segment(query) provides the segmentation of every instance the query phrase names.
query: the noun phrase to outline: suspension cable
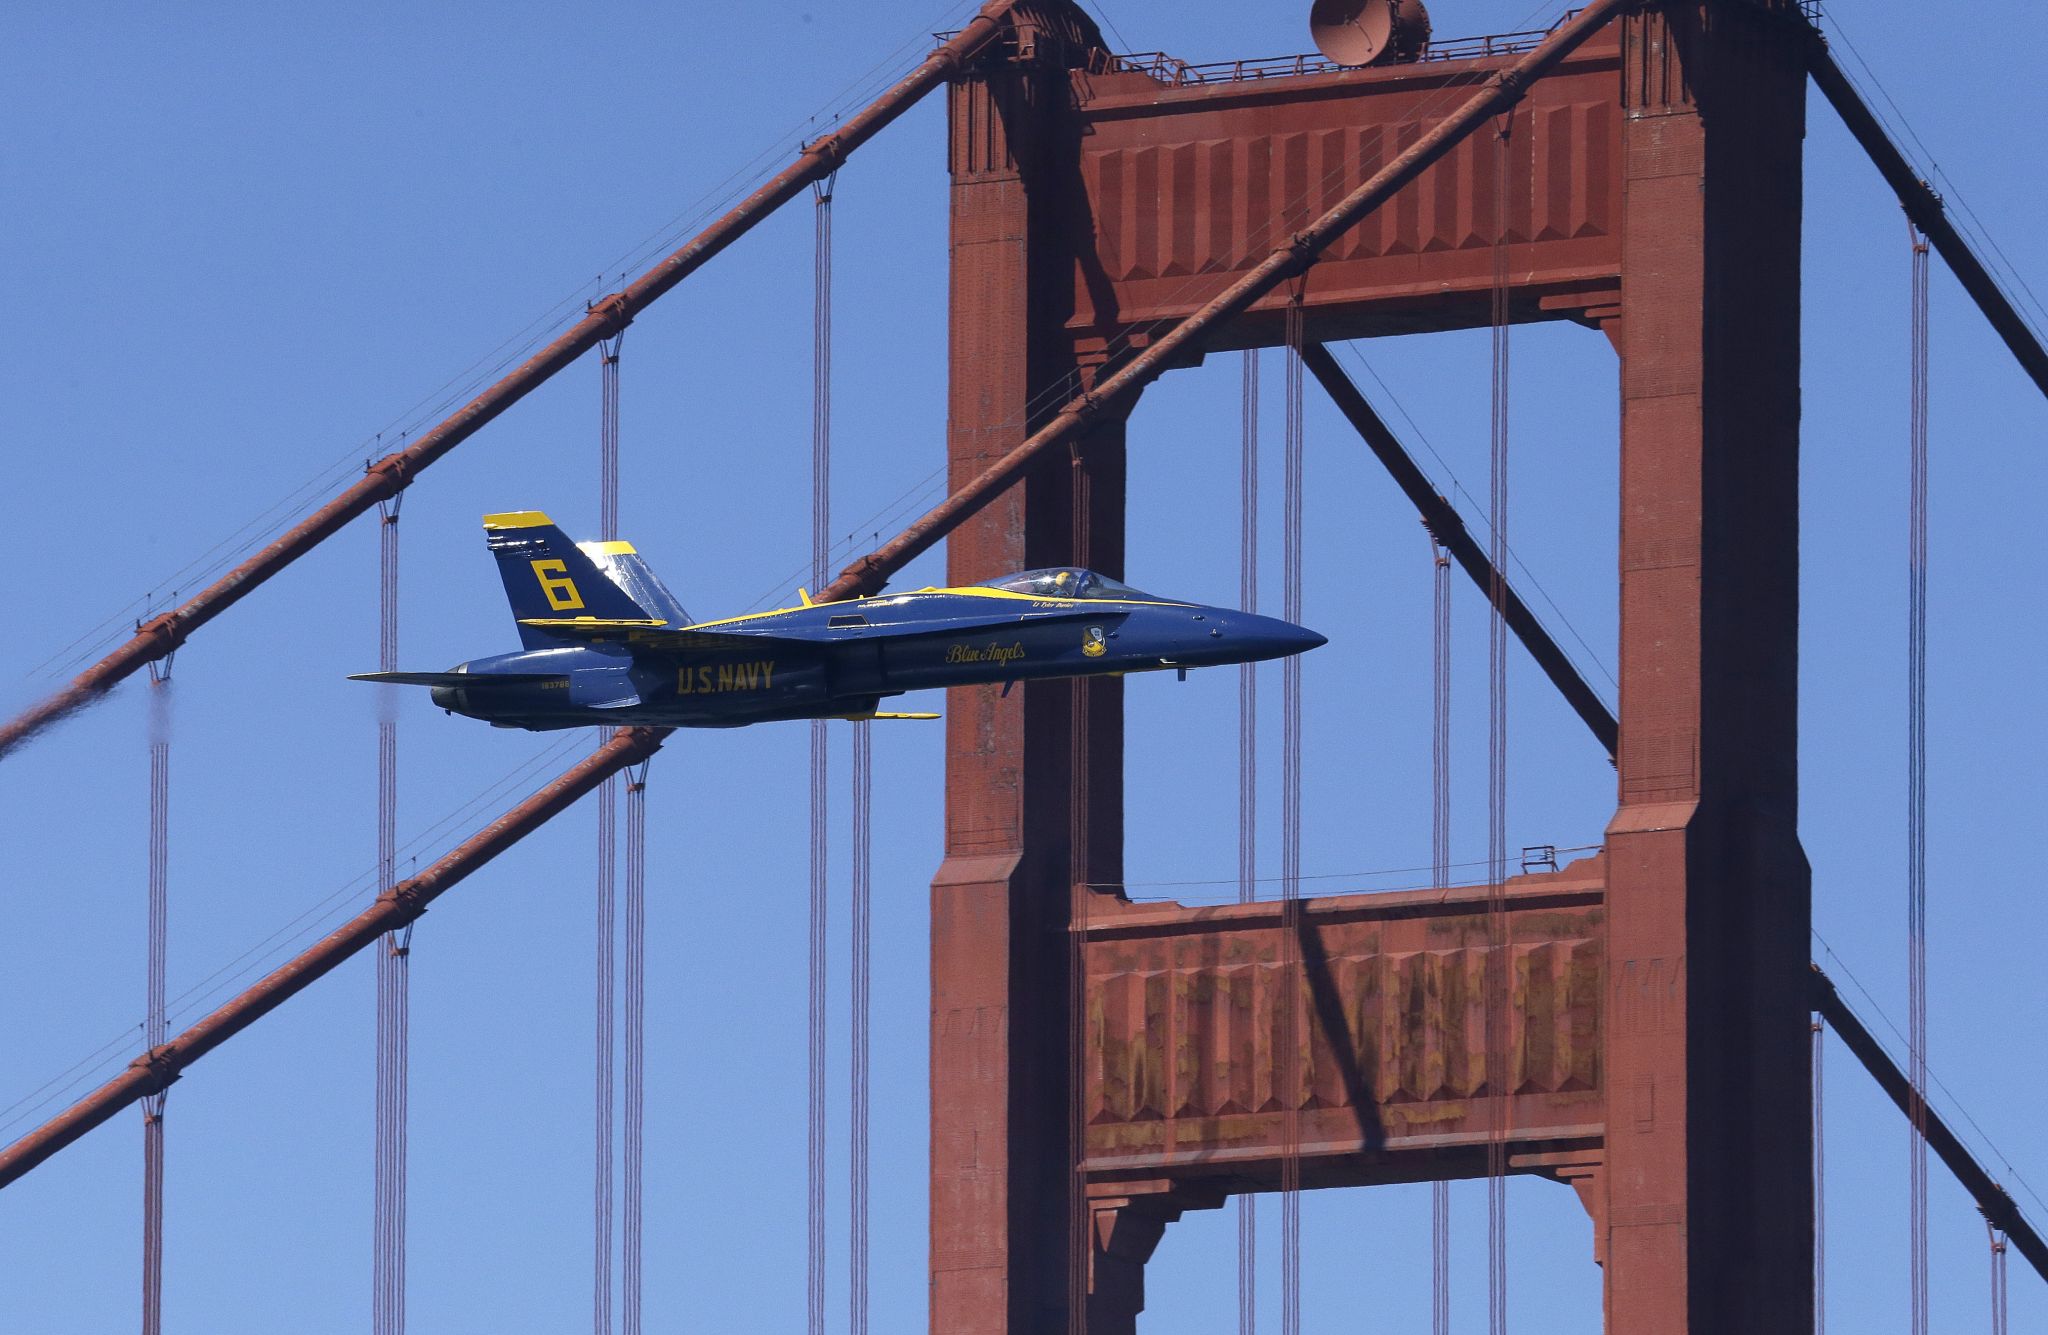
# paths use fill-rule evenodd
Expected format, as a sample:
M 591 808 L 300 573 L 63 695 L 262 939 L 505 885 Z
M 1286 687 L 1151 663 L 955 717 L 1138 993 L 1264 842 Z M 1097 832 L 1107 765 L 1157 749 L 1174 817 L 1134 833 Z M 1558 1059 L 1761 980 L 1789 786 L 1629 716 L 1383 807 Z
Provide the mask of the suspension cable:
M 621 1251 L 621 1324 L 623 1335 L 641 1335 L 643 1274 L 646 945 L 646 785 L 652 759 L 625 771 L 624 912 L 624 1056 Z
M 1283 1129 L 1281 1169 L 1281 1335 L 1300 1335 L 1300 1119 L 1305 1035 L 1299 1031 L 1302 999 L 1301 924 L 1302 677 L 1300 656 L 1282 659 L 1282 895 L 1282 977 L 1285 990 L 1281 1010 Z M 1285 453 L 1283 493 L 1283 618 L 1299 624 L 1302 614 L 1304 465 L 1303 378 L 1302 351 L 1304 340 L 1303 283 L 1296 281 L 1286 310 Z
M 375 1123 L 375 1168 L 373 1242 L 373 1329 L 376 1335 L 403 1335 L 405 1320 L 404 1257 L 407 1087 L 409 1080 L 409 929 L 386 933 L 376 948 Z M 397 731 L 398 687 L 379 686 L 377 733 L 377 893 L 388 893 L 397 882 Z M 396 672 L 398 655 L 399 535 L 402 493 L 379 505 L 379 671 Z
M 597 789 L 596 981 L 595 1004 L 595 1161 L 593 1323 L 594 1335 L 612 1335 L 614 1314 L 617 1159 L 615 1154 L 617 1026 L 617 922 L 618 779 L 609 775 Z M 618 435 L 620 357 L 624 335 L 622 330 L 599 343 L 601 382 L 600 447 L 600 539 L 617 539 L 619 478 Z M 600 748 L 610 741 L 615 730 L 605 726 L 598 730 Z
M 1451 873 L 1450 774 L 1451 557 L 1434 532 L 1430 531 L 1432 594 L 1432 665 L 1431 806 L 1432 880 L 1438 886 L 1448 885 Z M 1450 1183 L 1444 1179 L 1431 1183 L 1432 1335 L 1450 1335 Z
M 1090 721 L 1093 682 L 1078 676 L 1069 681 L 1070 739 L 1069 837 L 1068 1062 L 1068 1297 L 1067 1328 L 1070 1335 L 1088 1335 L 1088 1305 L 1094 1241 L 1085 1169 L 1086 1155 L 1087 947 L 1094 893 L 1091 848 L 1092 755 Z M 1092 565 L 1092 485 L 1079 440 L 1070 448 L 1070 554 L 1075 566 Z
M 1256 613 L 1258 601 L 1259 445 L 1260 350 L 1250 347 L 1243 352 L 1241 445 L 1241 516 L 1240 605 L 1246 613 Z M 1257 898 L 1257 664 L 1248 662 L 1239 666 L 1240 729 L 1239 734 L 1238 902 L 1247 904 Z M 1256 1335 L 1257 1195 L 1245 1192 L 1237 1197 L 1238 1335 Z
M 165 1011 L 167 945 L 169 777 L 172 710 L 171 657 L 149 666 L 148 745 L 149 764 L 145 1044 L 151 1052 L 164 1045 L 167 1029 Z M 141 1100 L 144 1128 L 142 1322 L 143 1335 L 161 1335 L 164 1232 L 164 1115 L 166 1092 L 159 1092 Z
M 1912 1335 L 1928 1335 L 1930 1309 L 1927 1099 L 1926 734 L 1928 496 L 1928 286 L 1929 248 L 1925 235 L 1909 224 L 1911 246 L 1910 393 L 1908 816 L 1908 887 L 1910 1139 L 1911 1323 Z
M 1489 1107 L 1488 1180 L 1489 1335 L 1505 1335 L 1507 1328 L 1507 1143 L 1510 1109 L 1508 1048 L 1511 948 L 1508 934 L 1506 800 L 1507 742 L 1507 569 L 1510 334 L 1511 329 L 1509 255 L 1512 110 L 1497 117 L 1495 145 L 1496 235 L 1493 247 L 1490 508 L 1492 514 L 1489 593 L 1493 612 L 1489 622 L 1489 951 L 1491 961 L 1486 1022 Z
M 825 1335 L 827 1043 L 828 963 L 828 758 L 826 720 L 812 719 L 809 740 L 809 871 L 807 1133 L 807 1328 L 809 1335 Z M 834 174 L 814 183 L 814 362 L 811 483 L 812 553 L 811 588 L 819 588 L 826 580 L 830 533 L 830 442 L 832 235 Z
M 1814 1335 L 1826 1335 L 1826 1225 L 1824 1104 L 1824 1024 L 1816 1018 L 1811 1025 L 1812 1109 L 1814 1232 Z
M 849 1335 L 869 1335 L 869 1148 L 870 1136 L 872 936 L 871 905 L 872 758 L 870 721 L 860 720 L 852 724 L 852 826 L 851 849 L 852 917 L 851 951 L 851 1113 Z
M 2007 1335 L 2009 1316 L 2009 1299 L 2007 1283 L 2007 1263 L 2008 1243 L 2007 1236 L 1987 1220 L 1986 1224 L 1990 1250 L 1991 1272 L 1991 1335 Z

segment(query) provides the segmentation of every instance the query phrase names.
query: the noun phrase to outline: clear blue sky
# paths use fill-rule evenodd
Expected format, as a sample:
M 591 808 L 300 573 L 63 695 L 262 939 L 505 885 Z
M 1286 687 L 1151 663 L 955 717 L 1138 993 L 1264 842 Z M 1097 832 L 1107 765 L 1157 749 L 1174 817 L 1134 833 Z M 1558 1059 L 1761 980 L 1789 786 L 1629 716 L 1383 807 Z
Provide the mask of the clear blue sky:
M 757 152 L 785 152 L 847 83 L 965 11 L 896 1 L 802 11 L 729 6 L 26 7 L 3 20 L 0 417 L 15 568 L 0 655 L 0 707 L 47 687 L 37 665 L 76 636 L 174 588 L 171 573 L 336 463 L 342 477 L 490 351 L 567 297 L 573 308 Z M 804 728 L 680 737 L 655 765 L 651 803 L 648 1304 L 651 1329 L 794 1330 L 803 1309 Z M 1931 899 L 1933 1065 L 2021 1174 L 2048 1195 L 2038 992 L 2043 610 L 2026 558 L 2048 472 L 2047 409 L 1940 270 L 1935 280 Z M 589 1311 L 593 824 L 589 809 L 565 817 L 444 899 L 419 926 L 414 958 L 411 1270 L 415 1330 L 574 1330 Z M 1821 934 L 1903 1023 L 1907 234 L 1898 210 L 1822 104 L 1809 137 L 1805 459 L 1803 817 Z M 177 660 L 170 978 L 174 997 L 205 983 L 317 907 L 354 908 L 373 855 L 374 703 L 341 675 L 375 666 L 374 531 L 362 521 L 186 647 Z M 180 1332 L 362 1331 L 369 1306 L 371 965 L 360 959 L 194 1069 L 170 1096 L 167 1309 Z M 791 592 L 808 547 L 810 217 L 791 208 L 640 320 L 625 341 L 625 529 L 700 615 Z M 112 1041 L 99 1075 L 133 1054 L 143 994 L 145 708 L 135 684 L 0 767 L 0 1108 Z M 1306 870 L 1327 874 L 1427 864 L 1427 557 L 1413 516 L 1324 404 L 1310 397 L 1307 619 L 1333 641 L 1308 660 Z M 928 104 L 859 156 L 840 179 L 835 511 L 842 534 L 888 528 L 897 498 L 926 496 L 943 444 L 945 233 L 942 108 Z M 874 1329 L 923 1328 L 927 881 L 938 860 L 940 730 L 906 725 L 878 734 Z M 402 661 L 430 670 L 513 642 L 476 522 L 489 509 L 546 507 L 578 534 L 596 530 L 597 368 L 580 364 L 434 469 L 406 499 Z M 2048 276 L 2037 133 L 2048 98 L 2026 55 L 2048 45 L 2048 18 L 2019 6 L 1966 26 L 1894 0 L 1842 0 L 1847 29 L 2022 272 Z M 1573 327 L 1516 332 L 1513 537 L 1518 552 L 1602 661 L 1613 666 L 1615 374 L 1606 340 Z M 127 1113 L 0 1197 L 0 1326 L 26 1332 L 103 1332 L 136 1323 L 141 1134 Z M 1132 426 L 1131 579 L 1200 599 L 1234 595 L 1237 358 L 1174 374 L 1148 394 Z M 1233 876 L 1234 676 L 1131 686 L 1129 878 L 1135 883 Z M 1828 1061 L 1830 1311 L 1842 1330 L 1905 1325 L 1905 1133 L 1892 1109 L 1834 1048 Z M 1418 1330 L 1427 1318 L 1426 1190 L 1313 1194 L 1304 1208 L 1308 1328 Z M 1516 662 L 1509 837 L 1514 844 L 1595 842 L 1612 807 L 1612 774 L 1575 719 Z M 403 716 L 401 838 L 409 840 L 539 755 L 526 786 L 583 743 L 493 731 L 416 706 Z M 1487 345 L 1483 332 L 1361 346 L 1455 476 L 1484 491 Z M 1589 1225 L 1568 1191 L 1532 1180 L 1513 1188 L 1512 1294 L 1518 1332 L 1585 1331 L 1598 1319 Z M 1304 21 L 1287 7 L 1118 0 L 1119 44 L 1206 60 L 1304 49 Z M 1151 1269 L 1149 1330 L 1222 1331 L 1230 1324 L 1231 1216 L 1219 1211 L 1174 1226 Z M 1459 589 L 1456 857 L 1483 858 L 1484 619 Z M 1944 1329 L 1976 1328 L 1986 1308 L 1982 1225 L 1936 1166 L 1934 1308 Z M 844 1313 L 844 884 L 835 913 L 833 1320 Z M 1483 1191 L 1457 1190 L 1460 1328 L 1483 1319 Z M 1553 16 L 1494 0 L 1442 4 L 1438 32 L 1482 34 Z M 2042 1285 L 2014 1263 L 2016 1330 L 2048 1321 Z M 1279 360 L 1268 357 L 1268 438 L 1279 439 Z

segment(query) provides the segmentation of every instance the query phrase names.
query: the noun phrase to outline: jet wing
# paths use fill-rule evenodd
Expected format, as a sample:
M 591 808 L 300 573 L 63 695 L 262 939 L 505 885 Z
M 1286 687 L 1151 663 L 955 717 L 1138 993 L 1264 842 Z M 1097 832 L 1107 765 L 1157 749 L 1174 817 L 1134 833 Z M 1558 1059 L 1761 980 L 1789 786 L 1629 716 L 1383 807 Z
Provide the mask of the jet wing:
M 663 622 L 585 618 L 523 618 L 521 624 L 542 628 L 561 637 L 601 642 L 614 642 L 637 648 L 671 653 L 772 650 L 787 653 L 814 653 L 828 646 L 823 641 L 769 635 L 692 630 L 685 628 L 669 629 Z
M 535 685 L 549 683 L 567 683 L 568 677 L 563 674 L 464 673 L 443 672 L 379 672 L 363 674 L 351 674 L 347 679 L 374 683 L 442 687 L 485 687 L 493 685 Z

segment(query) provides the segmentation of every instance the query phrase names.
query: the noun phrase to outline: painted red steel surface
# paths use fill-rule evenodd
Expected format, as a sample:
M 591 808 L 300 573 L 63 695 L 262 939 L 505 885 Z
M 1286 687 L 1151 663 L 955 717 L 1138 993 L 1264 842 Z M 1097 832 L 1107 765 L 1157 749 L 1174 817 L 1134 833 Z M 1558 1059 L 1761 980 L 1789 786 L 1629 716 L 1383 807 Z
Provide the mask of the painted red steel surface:
M 1621 359 L 1619 805 L 1608 831 L 1607 1191 L 1604 1219 L 1607 1329 L 1668 1335 L 1809 1332 L 1813 1324 L 1808 961 L 1811 887 L 1797 835 L 1797 697 L 1800 242 L 1804 84 L 1803 24 L 1741 5 L 1707 4 L 1652 9 L 1625 19 Z
M 1276 901 L 1202 908 L 1147 904 L 1098 909 L 1087 930 L 1087 1169 L 1096 1178 L 1169 1174 L 1186 1179 L 1213 1178 L 1219 1190 L 1275 1190 L 1287 1108 L 1298 1110 L 1303 1178 L 1310 1186 L 1483 1174 L 1490 1116 L 1485 1047 L 1489 929 L 1485 886 L 1320 898 L 1304 901 L 1298 966 L 1284 962 L 1282 905 Z M 1515 878 L 1509 888 L 1511 958 L 1507 1087 L 1512 1144 L 1518 1153 L 1597 1150 L 1603 1129 L 1600 1016 L 1604 889 L 1598 857 L 1556 872 Z M 1281 1007 L 1293 1005 L 1300 1083 L 1285 1089 Z
M 1167 1224 L 1183 1210 L 1220 1200 L 1210 1185 L 1163 1176 L 1088 1183 L 1085 1226 L 1068 1188 L 1081 1146 L 1068 1126 L 1071 1082 L 1086 1053 L 1074 1051 L 1070 925 L 1114 908 L 1121 861 L 1121 693 L 1116 683 L 954 691 L 948 710 L 947 857 L 933 883 L 931 1329 L 953 1335 L 1060 1330 L 1078 1300 L 1094 1335 L 1133 1331 L 1143 1303 L 1143 1265 Z M 949 149 L 952 189 L 949 500 L 835 580 L 826 597 L 865 592 L 949 532 L 949 577 L 961 582 L 1020 566 L 1075 561 L 1122 573 L 1123 417 L 1143 387 L 1291 276 L 1498 111 L 1621 7 L 1616 0 L 1590 8 L 1537 51 L 1480 75 L 1423 136 L 1125 365 L 1105 368 L 1075 336 L 1072 274 L 1095 261 L 1093 233 L 1071 226 L 1080 134 L 1069 69 L 1093 67 L 1078 46 L 1095 35 L 1070 6 L 1037 6 L 1069 20 L 1063 40 L 1019 43 L 1015 58 L 987 60 L 954 89 Z M 1584 962 L 1564 967 L 1568 987 L 1585 987 Z M 1077 1279 L 1067 1243 L 1081 1238 L 1084 1273 Z
M 1122 791 L 1121 683 L 1105 680 L 1083 689 L 1087 738 L 1076 741 L 1076 690 L 1067 681 L 951 690 L 946 705 L 945 859 L 932 884 L 930 1325 L 952 1333 L 1065 1329 L 1068 1285 L 1068 962 L 1064 936 L 1073 881 L 1120 879 Z M 951 293 L 947 449 L 953 487 L 980 474 L 1037 425 L 1031 403 L 1076 370 L 1050 280 L 1072 264 L 1044 227 L 1041 165 L 1059 104 L 1050 72 L 1026 66 L 993 82 L 970 80 L 952 90 Z M 1113 574 L 1123 572 L 1122 422 L 1098 423 L 1079 467 L 1064 455 L 1047 458 L 954 530 L 947 546 L 948 578 L 963 583 L 1021 568 L 1083 561 Z M 1076 812 L 1090 813 L 1079 871 L 1074 851 Z M 1087 501 L 1077 518 L 1075 487 L 1084 481 Z
M 1593 1215 L 1610 1331 L 1804 1331 L 1812 1318 L 1805 969 L 1809 887 L 1796 835 L 1796 488 L 1802 27 L 1771 8 L 1678 3 L 1650 8 L 1566 59 L 1509 126 L 1508 229 L 1513 319 L 1569 316 L 1602 326 L 1622 354 L 1621 700 L 1616 814 L 1600 864 L 1605 894 L 1516 921 L 1515 1166 L 1571 1181 Z M 1139 75 L 1069 75 L 1065 118 L 1044 84 L 984 65 L 955 95 L 953 496 L 842 579 L 843 591 L 868 587 L 955 525 L 954 577 L 988 573 L 981 553 L 1051 552 L 1064 530 L 1061 506 L 1032 507 L 1079 431 L 1120 414 L 1160 371 L 1232 343 L 1276 341 L 1271 311 L 1304 272 L 1311 337 L 1452 327 L 1481 320 L 1494 260 L 1493 129 L 1512 95 L 1458 105 L 1445 66 L 1195 88 L 1147 88 Z M 1097 1334 L 1135 1330 L 1146 1257 L 1178 1213 L 1271 1184 L 1277 1113 L 1298 1100 L 1315 1183 L 1472 1173 L 1476 1097 L 1471 1057 L 1472 918 L 1376 916 L 1401 905 L 1349 904 L 1315 933 L 1330 956 L 1303 1089 L 1273 1090 L 1274 925 L 1240 921 L 1271 910 L 1138 910 L 1077 890 L 1088 982 L 1082 1031 L 1090 1228 L 1088 1319 Z M 1088 753 L 1067 758 L 1056 710 L 1032 723 L 1028 703 L 954 709 L 948 783 L 949 859 L 935 886 L 933 1330 L 1016 1333 L 1060 1328 L 1046 1246 L 1066 1230 L 1044 1185 L 1064 1175 L 1066 1146 L 1043 1125 L 1071 1017 L 1052 993 L 1067 945 L 1046 935 L 1054 872 L 1019 876 L 1075 829 L 1074 794 L 1111 780 Z M 1103 360 L 1107 320 L 1186 316 L 1131 340 L 1143 349 L 1039 424 L 1019 404 L 1050 372 Z M 1252 212 L 1355 154 L 1327 189 L 1373 181 L 1264 257 L 1249 235 Z M 1445 122 L 1378 173 L 1370 159 L 1400 144 L 1438 96 Z M 1479 130 L 1436 166 L 1413 150 Z M 1003 149 L 963 171 L 961 141 Z M 1099 826 L 1119 813 L 1100 799 L 1084 815 Z
M 1136 73 L 1076 77 L 1082 116 L 1081 207 L 1071 216 L 1096 236 L 1095 252 L 1077 266 L 1072 327 L 1085 346 L 1100 345 L 1126 325 L 1181 318 L 1204 304 L 1410 146 L 1512 58 L 1497 58 L 1172 88 Z M 1619 269 L 1621 112 L 1615 97 L 1620 42 L 1610 26 L 1535 83 L 1512 114 L 1506 143 L 1490 128 L 1462 140 L 1398 195 L 1334 241 L 1305 279 L 1305 298 L 1326 338 L 1484 323 L 1488 317 L 1495 247 L 1503 225 L 1496 194 L 1499 153 L 1514 164 L 1505 228 L 1519 316 L 1529 318 L 1613 305 Z M 1211 339 L 1210 347 L 1271 342 L 1286 292 L 1263 298 L 1248 330 Z

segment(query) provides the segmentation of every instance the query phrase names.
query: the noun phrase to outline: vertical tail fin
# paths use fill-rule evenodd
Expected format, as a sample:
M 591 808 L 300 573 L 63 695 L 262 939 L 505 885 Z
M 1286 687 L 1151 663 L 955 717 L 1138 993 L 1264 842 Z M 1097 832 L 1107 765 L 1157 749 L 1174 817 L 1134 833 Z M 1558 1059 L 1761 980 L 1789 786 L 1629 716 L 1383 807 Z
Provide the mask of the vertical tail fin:
M 647 562 L 628 541 L 603 541 L 578 544 L 600 570 L 649 616 L 662 618 L 675 628 L 691 624 L 692 618 Z
M 609 577 L 541 511 L 495 513 L 484 517 L 487 545 L 496 560 L 516 624 L 531 619 L 590 617 L 604 620 L 667 619 L 661 611 L 643 607 Z M 517 624 L 522 646 L 529 649 L 553 647 L 564 642 L 540 627 Z

